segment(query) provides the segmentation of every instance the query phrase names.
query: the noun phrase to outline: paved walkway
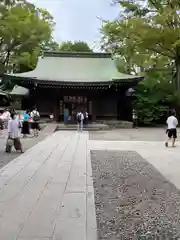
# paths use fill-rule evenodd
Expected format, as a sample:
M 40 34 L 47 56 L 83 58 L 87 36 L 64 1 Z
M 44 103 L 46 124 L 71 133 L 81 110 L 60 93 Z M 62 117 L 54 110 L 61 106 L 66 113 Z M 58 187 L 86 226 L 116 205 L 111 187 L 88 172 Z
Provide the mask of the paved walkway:
M 115 141 L 157 141 L 164 142 L 167 137 L 166 133 L 165 135 L 166 130 L 165 126 L 164 128 L 151 128 L 123 129 L 116 129 L 99 131 L 94 131 L 90 132 L 90 139 L 93 140 L 99 140 L 110 141 L 108 140 Z M 179 137 L 180 135 L 180 129 L 177 129 L 178 135 Z
M 50 123 L 52 124 L 47 124 L 40 133 L 38 137 L 36 138 L 35 138 L 31 136 L 24 139 L 25 138 L 22 138 L 22 142 L 24 151 L 26 151 L 30 148 L 37 144 L 39 142 L 43 140 L 52 133 L 53 133 L 56 127 L 56 124 Z M 7 129 L 3 130 L 0 130 L 0 169 L 4 166 L 10 162 L 15 158 L 19 156 L 20 154 L 15 151 L 15 150 L 10 154 L 5 153 L 5 147 L 7 136 Z
M 95 211 L 93 203 L 93 191 L 90 166 L 90 159 L 87 150 L 88 133 L 81 133 L 69 132 L 57 132 L 26 152 L 0 170 L 0 239 L 7 240 L 45 239 L 68 240 L 72 239 L 85 240 L 87 235 L 89 240 L 95 239 L 96 230 L 95 227 Z M 88 176 L 85 172 L 90 172 Z
M 79 133 L 67 131 L 68 132 L 58 132 L 54 133 L 0 170 L 0 239 L 5 240 L 96 240 L 96 221 L 94 201 L 94 194 L 90 156 L 90 150 L 108 149 L 117 150 L 132 150 L 137 152 L 152 164 L 170 181 L 180 188 L 180 174 L 179 147 L 174 149 L 168 148 L 167 150 L 161 142 L 145 142 L 141 141 L 137 142 L 123 141 L 99 141 L 101 140 L 89 141 L 89 133 Z

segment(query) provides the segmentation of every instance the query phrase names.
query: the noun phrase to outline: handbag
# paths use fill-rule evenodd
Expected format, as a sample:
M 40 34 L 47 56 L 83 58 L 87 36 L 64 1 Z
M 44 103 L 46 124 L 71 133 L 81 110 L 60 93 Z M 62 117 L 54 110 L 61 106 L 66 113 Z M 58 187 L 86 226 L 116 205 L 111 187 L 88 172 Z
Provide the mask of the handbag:
M 9 138 L 7 140 L 7 146 L 13 146 L 13 139 Z
M 7 153 L 11 153 L 13 144 L 14 143 L 12 138 L 8 137 L 6 144 L 5 152 Z

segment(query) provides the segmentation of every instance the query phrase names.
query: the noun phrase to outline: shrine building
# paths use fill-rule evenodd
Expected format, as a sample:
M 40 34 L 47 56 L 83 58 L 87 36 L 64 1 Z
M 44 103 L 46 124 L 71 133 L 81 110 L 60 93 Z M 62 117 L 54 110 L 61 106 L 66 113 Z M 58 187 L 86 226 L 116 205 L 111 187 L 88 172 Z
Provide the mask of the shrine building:
M 70 119 L 74 120 L 74 112 L 81 110 L 86 110 L 89 114 L 89 118 L 91 121 L 102 120 L 131 120 L 132 110 L 132 106 L 131 89 L 136 86 L 143 77 L 119 73 L 115 65 L 114 61 L 109 53 L 83 53 L 61 52 L 44 52 L 43 57 L 39 58 L 36 68 L 32 71 L 23 73 L 5 74 L 4 78 L 10 78 L 12 81 L 23 89 L 29 89 L 29 94 L 21 97 L 21 107 L 23 110 L 32 109 L 35 105 L 42 116 L 46 117 L 53 113 L 55 117 L 58 121 L 62 121 L 65 108 L 69 110 Z

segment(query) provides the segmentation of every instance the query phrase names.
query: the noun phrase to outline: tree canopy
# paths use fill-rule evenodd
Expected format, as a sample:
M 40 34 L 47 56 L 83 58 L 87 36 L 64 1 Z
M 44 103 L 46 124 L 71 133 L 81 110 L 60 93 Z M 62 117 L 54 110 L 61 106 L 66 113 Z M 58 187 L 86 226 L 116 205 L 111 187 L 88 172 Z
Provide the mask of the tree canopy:
M 116 55 L 117 57 L 117 66 L 120 71 L 128 73 L 135 73 L 144 72 L 145 76 L 145 80 L 138 85 L 136 93 L 136 100 L 134 103 L 141 114 L 146 112 L 147 116 L 142 118 L 150 119 L 149 115 L 154 116 L 152 108 L 164 110 L 167 106 L 179 104 L 179 97 L 174 98 L 172 97 L 180 94 L 180 14 L 180 1 L 176 0 L 149 0 L 145 1 L 139 0 L 114 0 L 113 2 L 119 5 L 119 17 L 113 21 L 104 21 L 101 29 L 102 37 L 102 48 Z M 158 111 L 156 115 L 160 118 L 162 114 Z M 168 97 L 166 99 L 166 93 Z M 145 104 L 149 102 L 151 104 Z M 172 98 L 169 97 L 171 94 Z
M 60 45 L 53 39 L 52 34 L 55 23 L 53 18 L 50 13 L 46 10 L 38 8 L 33 4 L 25 0 L 0 0 L 0 20 L 1 24 L 0 31 L 0 74 L 7 72 L 21 72 L 28 71 L 32 69 L 36 66 L 38 57 L 44 51 L 57 51 L 92 52 L 92 51 L 86 42 L 70 42 L 72 41 L 65 42 Z
M 52 31 L 54 26 L 54 22 L 53 18 L 49 13 L 49 12 L 43 9 L 36 8 L 35 5 L 29 3 L 25 1 L 14 1 L 7 0 L 0 2 L 0 20 L 1 24 L 0 33 L 0 72 L 2 73 L 9 70 L 9 71 L 13 68 L 14 71 L 21 71 L 23 67 L 30 69 L 34 68 L 37 62 L 37 58 L 42 50 L 51 46 L 55 47 L 52 37 Z
M 86 42 L 80 41 L 71 42 L 73 41 L 66 41 L 68 42 L 64 42 L 59 46 L 59 50 L 61 51 L 72 52 L 92 52 L 92 50 L 88 45 Z
M 103 25 L 102 32 L 104 35 L 104 43 L 107 49 L 113 48 L 116 52 L 117 48 L 126 60 L 130 56 L 131 61 L 137 65 L 143 66 L 145 62 L 146 67 L 151 67 L 157 64 L 157 60 L 163 59 L 167 64 L 174 64 L 176 72 L 175 85 L 180 92 L 180 18 L 179 12 L 180 10 L 180 2 L 176 0 L 159 0 L 137 1 L 127 0 L 125 1 L 117 1 L 121 8 L 120 9 L 120 18 L 112 22 L 107 22 Z

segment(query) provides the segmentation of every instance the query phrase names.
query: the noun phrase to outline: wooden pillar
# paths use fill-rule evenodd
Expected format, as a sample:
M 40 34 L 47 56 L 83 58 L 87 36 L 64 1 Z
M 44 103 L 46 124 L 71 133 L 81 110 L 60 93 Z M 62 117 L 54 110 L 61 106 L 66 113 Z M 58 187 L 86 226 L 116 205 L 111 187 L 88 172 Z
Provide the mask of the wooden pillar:
M 96 122 L 96 103 L 94 99 L 92 102 L 92 122 Z
M 54 106 L 54 111 L 53 112 L 54 118 L 57 122 L 58 118 L 57 120 L 58 116 L 57 118 L 58 114 L 58 100 L 56 99 Z
M 56 121 L 61 121 L 62 119 L 63 111 L 63 107 L 64 103 L 63 102 L 63 98 L 62 94 L 61 89 L 58 89 L 57 91 L 57 95 L 56 100 L 57 98 L 56 103 Z
M 96 101 L 97 100 L 93 99 L 92 104 L 92 122 L 96 122 Z
M 54 102 L 53 105 L 53 110 L 54 120 L 58 121 L 57 120 L 58 112 L 58 94 L 57 89 L 54 89 L 53 93 L 54 95 L 53 94 L 54 98 L 53 96 L 54 101 L 52 102 Z

